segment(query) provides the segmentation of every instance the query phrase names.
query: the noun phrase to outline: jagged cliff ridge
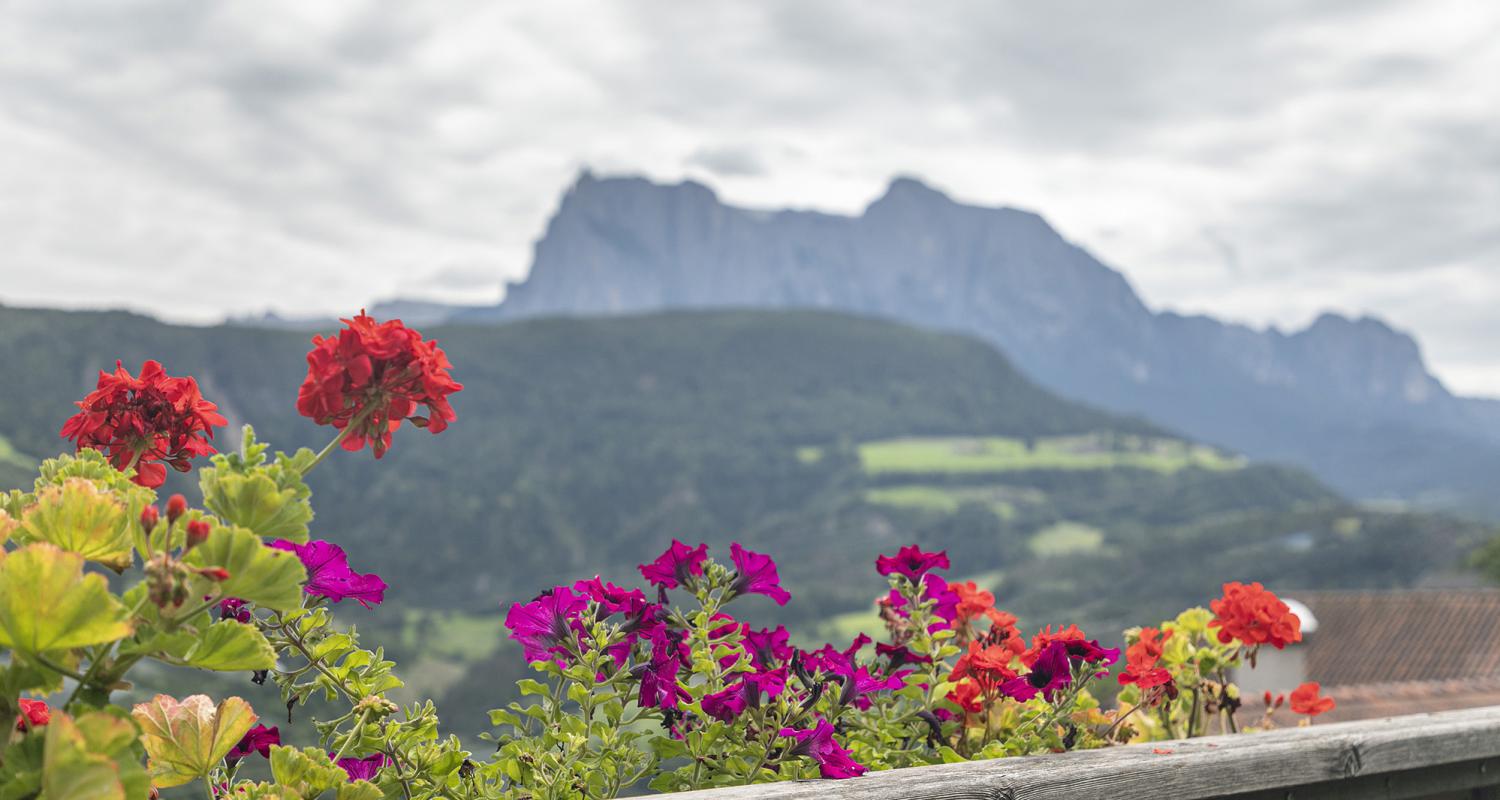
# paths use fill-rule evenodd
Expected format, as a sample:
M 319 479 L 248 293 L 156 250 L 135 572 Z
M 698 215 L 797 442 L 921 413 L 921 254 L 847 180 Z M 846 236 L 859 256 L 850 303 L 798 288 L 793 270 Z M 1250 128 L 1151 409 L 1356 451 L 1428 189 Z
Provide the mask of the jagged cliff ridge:
M 1109 409 L 1130 413 L 1258 457 L 1290 460 L 1313 467 L 1341 487 L 1362 495 L 1414 496 L 1452 489 L 1454 478 L 1432 475 L 1443 450 L 1460 445 L 1492 449 L 1495 418 L 1481 405 L 1453 396 L 1427 370 L 1413 339 L 1377 320 L 1326 315 L 1299 332 L 1261 331 L 1204 317 L 1154 312 L 1143 304 L 1124 277 L 1060 236 L 1040 216 L 1023 210 L 966 206 L 915 180 L 900 177 L 859 216 L 741 209 L 722 204 L 709 188 L 693 182 L 662 186 L 640 178 L 597 178 L 585 172 L 568 192 L 538 245 L 532 271 L 499 308 L 464 311 L 458 318 L 474 321 L 553 315 L 621 314 L 675 308 L 747 307 L 839 309 L 974 334 L 998 346 L 1026 372 L 1062 393 Z M 1402 458 L 1402 478 L 1385 476 L 1372 459 Z

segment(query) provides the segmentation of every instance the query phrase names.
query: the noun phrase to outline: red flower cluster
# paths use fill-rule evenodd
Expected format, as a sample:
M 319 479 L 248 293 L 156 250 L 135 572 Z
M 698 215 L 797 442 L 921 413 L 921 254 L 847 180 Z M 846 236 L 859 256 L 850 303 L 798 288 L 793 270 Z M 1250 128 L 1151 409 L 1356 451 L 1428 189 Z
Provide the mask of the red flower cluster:
M 1165 641 L 1173 635 L 1169 630 L 1164 637 L 1159 629 L 1146 627 L 1141 629 L 1137 641 L 1126 648 L 1127 667 L 1118 677 L 1119 683 L 1123 685 L 1135 684 L 1143 691 L 1159 686 L 1166 686 L 1165 693 L 1170 696 L 1175 696 L 1175 686 L 1171 673 L 1158 665 L 1163 654 Z
M 134 464 L 137 484 L 153 488 L 164 484 L 167 464 L 181 472 L 189 471 L 191 458 L 215 453 L 212 428 L 228 424 L 215 405 L 203 399 L 193 377 L 169 377 L 156 360 L 145 361 L 137 378 L 131 375 L 118 360 L 114 373 L 100 372 L 96 389 L 77 403 L 81 411 L 66 421 L 60 433 L 63 437 L 75 441 L 77 448 L 105 451 L 114 467 L 122 470 Z
M 21 713 L 18 717 L 16 724 L 16 730 L 23 731 L 45 726 L 50 722 L 50 707 L 43 701 L 20 698 L 19 701 Z
M 298 395 L 297 411 L 320 424 L 330 424 L 347 434 L 342 443 L 344 450 L 357 451 L 370 443 L 377 459 L 390 447 L 390 435 L 405 420 L 438 434 L 457 418 L 447 396 L 464 388 L 448 375 L 452 365 L 435 341 L 423 341 L 421 334 L 396 320 L 379 323 L 363 313 L 345 321 L 346 327 L 335 337 L 314 336 L 307 358 L 309 369 Z M 427 406 L 427 416 L 414 415 L 418 403 Z
M 1247 648 L 1269 643 L 1278 649 L 1301 640 L 1301 622 L 1285 603 L 1258 582 L 1247 585 L 1237 582 L 1223 584 L 1224 596 L 1211 602 L 1210 606 L 1216 617 L 1208 625 L 1219 628 L 1218 639 L 1225 644 L 1238 638 Z
M 1290 694 L 1290 705 L 1293 712 L 1310 716 L 1315 716 L 1333 709 L 1336 704 L 1333 698 L 1319 696 L 1320 684 L 1316 682 L 1308 682 L 1301 685 Z

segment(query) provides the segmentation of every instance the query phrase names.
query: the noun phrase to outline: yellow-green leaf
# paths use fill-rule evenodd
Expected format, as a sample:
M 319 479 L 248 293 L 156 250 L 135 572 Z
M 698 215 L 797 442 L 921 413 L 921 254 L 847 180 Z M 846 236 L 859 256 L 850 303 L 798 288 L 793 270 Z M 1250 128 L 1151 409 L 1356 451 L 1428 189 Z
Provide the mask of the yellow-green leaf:
M 335 800 L 382 800 L 385 796 L 378 786 L 365 780 L 360 780 L 351 782 L 340 784 L 336 790 Z
M 229 579 L 219 584 L 203 579 L 195 580 L 195 593 L 205 595 L 215 591 L 224 596 L 240 598 L 266 608 L 282 611 L 300 606 L 306 573 L 295 553 L 268 548 L 255 533 L 239 527 L 217 527 L 210 535 L 207 541 L 196 547 L 184 558 L 184 562 L 193 567 L 221 567 L 229 573 Z
M 0 644 L 31 654 L 82 647 L 117 640 L 132 634 L 128 611 L 109 591 L 103 575 L 83 573 L 84 558 L 47 543 L 34 543 L 8 554 L 0 562 Z
M 81 715 L 76 719 L 61 713 L 54 714 L 47 728 L 42 781 L 42 800 L 69 798 L 143 798 L 149 791 L 149 783 L 133 747 L 140 733 L 130 720 L 108 712 L 94 712 Z
M 133 563 L 133 521 L 127 514 L 127 506 L 118 498 L 86 478 L 67 478 L 61 485 L 45 486 L 38 491 L 34 504 L 26 510 L 15 536 L 19 542 L 48 542 L 119 572 Z
M 212 456 L 213 466 L 200 470 L 200 483 L 206 507 L 228 523 L 246 528 L 264 537 L 285 539 L 300 543 L 308 540 L 308 524 L 313 517 L 309 491 L 302 479 L 302 471 L 316 456 L 306 448 L 291 457 L 279 452 L 274 463 L 266 464 L 267 445 L 256 442 L 253 430 L 248 424 L 244 429 L 242 444 L 238 451 Z
M 208 627 L 187 653 L 185 659 L 190 666 L 219 671 L 232 671 L 269 669 L 275 666 L 276 659 L 274 649 L 256 627 L 233 620 L 224 620 Z
M 144 732 L 143 740 L 149 759 L 150 774 L 155 785 L 162 788 L 179 785 L 204 776 L 213 769 L 256 722 L 257 716 L 247 702 L 237 697 L 228 698 L 215 706 L 206 695 L 194 695 L 180 701 L 166 695 L 157 695 L 150 702 L 136 705 L 131 713 Z
M 270 763 L 272 774 L 277 784 L 291 789 L 306 797 L 316 797 L 320 792 L 348 783 L 348 775 L 343 769 L 333 763 L 325 751 L 311 747 L 301 750 L 285 746 L 273 746 L 271 750 Z

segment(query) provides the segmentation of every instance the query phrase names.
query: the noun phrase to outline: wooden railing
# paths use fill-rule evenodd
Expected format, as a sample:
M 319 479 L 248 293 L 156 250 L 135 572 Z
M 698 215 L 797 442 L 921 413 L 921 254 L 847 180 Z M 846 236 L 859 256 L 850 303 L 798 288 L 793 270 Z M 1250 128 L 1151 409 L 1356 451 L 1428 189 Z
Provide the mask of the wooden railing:
M 1193 800 L 1302 800 L 1383 798 L 1409 800 L 1500 799 L 1500 706 L 1333 724 L 1033 757 L 1002 759 L 880 772 L 842 781 L 801 781 L 674 794 L 674 800 L 744 800 L 752 797 L 779 800 L 840 800 L 847 798 L 934 800 Z

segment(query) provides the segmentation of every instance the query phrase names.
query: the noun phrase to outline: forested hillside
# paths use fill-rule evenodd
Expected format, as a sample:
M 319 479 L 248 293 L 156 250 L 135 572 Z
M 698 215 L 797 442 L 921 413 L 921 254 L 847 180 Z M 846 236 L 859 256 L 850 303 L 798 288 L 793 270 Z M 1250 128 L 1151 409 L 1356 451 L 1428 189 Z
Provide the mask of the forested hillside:
M 1023 379 L 999 352 L 975 340 L 866 319 L 816 312 L 701 312 L 604 319 L 556 319 L 426 331 L 446 348 L 466 389 L 453 397 L 459 420 L 442 436 L 403 428 L 385 460 L 342 453 L 311 477 L 320 510 L 313 533 L 346 545 L 359 567 L 381 573 L 391 585 L 391 602 L 360 622 L 403 631 L 395 640 L 446 654 L 430 671 L 461 693 L 479 691 L 513 654 L 498 655 L 500 606 L 558 582 L 599 573 L 629 582 L 636 564 L 675 537 L 724 547 L 733 539 L 777 555 L 794 602 L 765 614 L 802 629 L 862 625 L 878 587 L 866 578 L 875 554 L 910 540 L 950 550 L 957 575 L 982 581 L 1031 627 L 1067 618 L 1111 631 L 1204 600 L 1226 579 L 1256 579 L 1296 587 L 1398 585 L 1453 564 L 1485 533 L 1476 526 L 1436 516 L 1381 513 L 1353 508 L 1308 475 L 1185 442 L 1157 427 L 1066 402 Z M 172 374 L 192 374 L 231 420 L 220 446 L 231 448 L 244 421 L 278 447 L 321 446 L 330 433 L 297 416 L 293 401 L 305 370 L 306 334 L 253 328 L 169 326 L 128 314 L 0 309 L 0 359 L 7 367 L 0 404 L 0 479 L 18 485 L 29 461 L 63 448 L 56 431 L 101 368 L 157 357 Z M 179 490 L 196 492 L 193 480 L 173 477 Z

